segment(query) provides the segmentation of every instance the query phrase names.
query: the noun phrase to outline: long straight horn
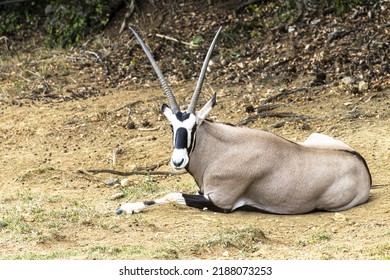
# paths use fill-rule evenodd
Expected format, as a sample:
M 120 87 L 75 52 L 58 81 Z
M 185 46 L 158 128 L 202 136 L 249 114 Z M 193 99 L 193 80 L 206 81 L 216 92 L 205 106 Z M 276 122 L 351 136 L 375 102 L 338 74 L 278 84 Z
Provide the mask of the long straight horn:
M 141 38 L 134 29 L 130 27 L 131 30 L 140 44 L 152 65 L 157 75 L 165 93 L 167 96 L 170 106 L 170 107 L 174 114 L 181 110 L 180 109 L 172 92 L 170 89 L 166 80 L 154 59 L 150 52 Z
M 222 27 L 220 27 L 217 32 L 211 44 L 203 64 L 199 78 L 195 89 L 189 106 L 188 108 L 188 112 L 191 113 L 195 113 L 195 109 L 203 83 L 208 65 L 211 58 L 212 53 L 219 36 L 220 33 L 222 29 Z

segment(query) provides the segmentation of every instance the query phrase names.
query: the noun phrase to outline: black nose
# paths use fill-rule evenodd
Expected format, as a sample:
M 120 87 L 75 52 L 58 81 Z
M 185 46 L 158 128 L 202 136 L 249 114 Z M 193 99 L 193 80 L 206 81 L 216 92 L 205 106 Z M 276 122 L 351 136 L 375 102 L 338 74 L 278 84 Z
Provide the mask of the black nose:
M 177 167 L 181 166 L 181 165 L 184 161 L 184 159 L 183 159 L 179 162 L 172 161 L 174 162 L 172 162 L 175 167 Z

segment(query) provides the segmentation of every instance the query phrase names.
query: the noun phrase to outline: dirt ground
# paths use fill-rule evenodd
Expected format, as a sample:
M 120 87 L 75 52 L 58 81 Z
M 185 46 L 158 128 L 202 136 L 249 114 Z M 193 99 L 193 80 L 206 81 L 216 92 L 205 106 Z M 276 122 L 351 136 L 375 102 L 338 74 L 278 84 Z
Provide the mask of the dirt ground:
M 197 188 L 189 175 L 161 176 L 129 176 L 130 188 L 143 188 L 146 177 L 158 191 L 147 195 L 138 194 L 131 197 L 112 199 L 113 195 L 121 191 L 122 186 L 105 186 L 103 182 L 110 177 L 124 177 L 107 174 L 87 175 L 79 170 L 100 169 L 133 170 L 137 166 L 149 166 L 168 159 L 171 151 L 171 137 L 168 124 L 157 109 L 165 99 L 159 88 L 154 86 L 126 91 L 103 90 L 104 95 L 83 100 L 55 103 L 32 102 L 21 106 L 2 106 L 0 111 L 1 135 L 1 210 L 9 213 L 16 206 L 18 214 L 32 227 L 18 237 L 5 226 L 3 230 L 1 258 L 42 258 L 55 252 L 62 252 L 58 258 L 94 258 L 93 248 L 121 248 L 125 245 L 135 251 L 96 256 L 100 258 L 127 258 L 234 259 L 238 258 L 285 259 L 389 259 L 390 218 L 389 153 L 390 146 L 389 93 L 384 92 L 369 96 L 356 97 L 337 89 L 326 89 L 308 99 L 301 92 L 289 97 L 291 102 L 277 110 L 303 114 L 311 118 L 307 122 L 289 120 L 280 128 L 271 128 L 280 120 L 273 118 L 260 119 L 248 125 L 258 129 L 266 129 L 293 140 L 303 140 L 312 132 L 323 132 L 344 141 L 359 151 L 366 159 L 372 174 L 374 187 L 368 203 L 341 213 L 316 212 L 305 215 L 284 216 L 237 211 L 231 214 L 221 214 L 168 205 L 151 208 L 140 214 L 131 216 L 115 216 L 115 210 L 120 202 L 152 199 L 173 190 L 194 192 Z M 226 85 L 218 88 L 219 102 L 210 116 L 217 121 L 236 123 L 248 114 L 233 104 L 240 101 L 260 99 L 274 89 L 263 85 L 250 90 Z M 49 209 L 60 209 L 70 211 L 80 203 L 93 210 L 83 221 L 66 219 L 55 234 L 50 234 L 50 230 L 41 226 L 47 224 L 31 213 L 35 203 Z M 116 110 L 133 101 L 143 101 L 134 107 L 130 118 L 137 123 L 142 119 L 151 122 L 147 128 L 127 129 L 121 125 L 127 120 L 127 110 Z M 174 88 L 181 102 L 188 101 L 191 85 Z M 250 250 L 238 241 L 244 232 L 250 240 Z M 113 166 L 112 153 L 120 149 Z M 171 170 L 165 162 L 159 170 Z M 351 116 L 351 112 L 359 112 L 359 117 Z M 33 233 L 44 238 L 32 238 Z M 44 219 L 57 219 L 49 215 Z M 211 95 L 206 91 L 202 97 Z M 68 256 L 65 252 L 74 252 Z
M 278 215 L 238 211 L 226 215 L 179 206 L 168 205 L 152 207 L 136 215 L 114 215 L 120 203 L 143 201 L 160 197 L 170 192 L 195 193 L 198 189 L 189 174 L 173 175 L 123 175 L 90 171 L 106 169 L 120 171 L 152 170 L 173 172 L 168 163 L 172 147 L 170 128 L 159 107 L 167 101 L 141 51 L 126 32 L 121 41 L 100 36 L 92 43 L 87 42 L 79 49 L 66 51 L 35 49 L 0 59 L 0 259 L 386 259 L 390 259 L 390 99 L 386 30 L 378 32 L 372 20 L 386 18 L 386 9 L 377 8 L 382 16 L 368 17 L 364 9 L 359 23 L 370 27 L 365 43 L 373 47 L 355 51 L 347 44 L 354 34 L 339 39 L 326 55 L 337 53 L 336 58 L 318 58 L 316 53 L 322 53 L 323 42 L 337 20 L 324 17 L 318 26 L 307 20 L 308 37 L 301 33 L 292 39 L 286 28 L 266 29 L 268 43 L 254 37 L 255 47 L 238 46 L 239 40 L 229 42 L 227 35 L 218 47 L 229 43 L 236 48 L 231 62 L 220 59 L 217 67 L 212 67 L 199 101 L 199 106 L 205 103 L 213 92 L 217 92 L 217 105 L 210 114 L 211 119 L 270 131 L 291 140 L 302 141 L 314 132 L 321 132 L 343 141 L 358 151 L 366 160 L 372 175 L 374 185 L 368 203 L 340 213 L 316 212 L 304 215 Z M 153 48 L 180 104 L 188 104 L 195 85 L 194 80 L 206 47 L 190 50 L 181 44 L 168 43 L 163 48 L 159 43 L 162 39 L 149 36 L 157 32 L 179 38 L 179 30 L 185 41 L 190 40 L 196 31 L 195 12 L 183 4 L 178 6 L 189 9 L 185 15 L 156 17 L 150 31 L 141 33 Z M 370 75 L 361 74 L 362 87 L 358 89 L 358 81 L 351 84 L 346 72 L 360 54 L 369 60 Z M 201 18 L 202 35 L 211 24 L 215 30 L 218 15 L 211 13 Z M 222 11 L 223 23 L 241 26 L 237 34 L 246 27 L 239 19 L 229 16 Z M 316 72 L 306 73 L 306 65 L 324 67 L 328 76 Z M 81 53 L 80 49 L 91 49 L 102 56 L 103 62 L 92 60 L 93 54 Z M 336 72 L 333 68 L 340 60 L 345 64 L 343 70 Z M 137 17 L 146 21 L 154 19 L 151 13 Z M 267 114 L 255 115 L 260 106 L 265 106 Z M 185 56 L 182 60 L 169 57 L 179 53 Z M 299 42 L 292 51 L 289 44 L 291 40 Z M 107 185 L 107 179 L 119 179 L 112 185 Z M 111 68 L 111 73 L 105 73 L 104 62 Z M 129 180 L 123 187 L 119 182 L 125 178 Z M 195 61 L 185 62 L 187 58 L 196 56 Z M 139 20 L 137 28 L 147 28 Z M 205 41 L 212 37 L 208 31 Z M 284 61 L 284 55 L 293 56 Z M 109 82 L 101 77 L 107 74 Z M 344 61 L 338 59 L 352 55 Z

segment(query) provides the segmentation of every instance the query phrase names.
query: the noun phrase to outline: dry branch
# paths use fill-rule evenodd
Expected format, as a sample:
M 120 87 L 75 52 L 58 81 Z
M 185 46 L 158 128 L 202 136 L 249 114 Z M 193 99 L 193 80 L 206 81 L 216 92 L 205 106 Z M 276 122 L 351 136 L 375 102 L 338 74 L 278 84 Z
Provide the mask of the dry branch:
M 123 176 L 142 175 L 146 176 L 153 175 L 163 175 L 167 176 L 180 175 L 186 174 L 186 171 L 177 172 L 161 171 L 120 171 L 109 169 L 90 169 L 85 171 L 81 170 L 78 170 L 79 173 L 88 172 L 93 174 L 102 173 L 108 173 Z
M 296 93 L 303 91 L 307 92 L 309 90 L 306 88 L 297 88 L 299 89 L 289 90 L 285 90 L 275 95 L 269 97 L 262 101 L 262 104 L 270 103 L 270 102 L 274 101 L 279 98 L 283 96 L 285 96 Z
M 261 112 L 253 116 L 248 117 L 239 122 L 238 125 L 245 125 L 252 122 L 262 118 L 268 117 L 285 118 L 295 118 L 295 120 L 303 120 L 308 119 L 308 117 L 303 115 L 298 115 L 294 113 L 290 112 Z
M 143 101 L 139 100 L 138 101 L 132 102 L 124 105 L 112 111 L 111 113 L 114 113 L 123 109 L 128 108 L 130 109 L 136 105 L 140 103 L 143 103 Z
M 162 38 L 168 40 L 178 43 L 180 43 L 191 47 L 192 48 L 198 46 L 192 43 L 192 42 L 190 43 L 178 40 L 178 39 L 168 36 L 160 34 L 156 34 L 156 37 Z
M 105 70 L 107 76 L 108 74 L 109 76 L 110 72 L 108 66 L 106 65 L 97 53 L 92 51 L 82 50 L 81 53 L 92 54 L 94 57 L 95 55 L 96 60 L 100 63 L 101 63 Z
M 169 159 L 164 159 L 166 160 L 162 160 L 156 164 L 155 164 L 148 166 L 143 166 L 135 167 L 134 171 L 149 171 L 157 169 L 161 166 L 169 163 Z

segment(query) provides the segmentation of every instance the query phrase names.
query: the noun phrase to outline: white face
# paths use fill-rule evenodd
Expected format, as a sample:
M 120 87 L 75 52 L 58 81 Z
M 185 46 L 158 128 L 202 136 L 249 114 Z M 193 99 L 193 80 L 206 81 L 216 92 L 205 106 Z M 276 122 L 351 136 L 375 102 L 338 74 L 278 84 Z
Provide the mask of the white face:
M 191 153 L 194 147 L 195 135 L 197 127 L 201 124 L 216 103 L 216 95 L 214 95 L 211 100 L 208 101 L 201 110 L 194 115 L 185 111 L 180 111 L 174 114 L 171 109 L 165 104 L 162 106 L 162 110 L 165 116 L 166 116 L 172 127 L 173 137 L 173 152 L 171 158 L 171 164 L 174 169 L 182 169 L 186 167 L 189 162 Z
M 186 167 L 189 161 L 189 156 L 193 147 L 193 142 L 195 137 L 195 133 L 197 125 L 197 120 L 196 115 L 185 112 L 178 111 L 175 115 L 168 106 L 163 106 L 163 112 L 169 121 L 172 127 L 173 139 L 173 151 L 171 159 L 171 164 L 174 169 L 181 169 Z

